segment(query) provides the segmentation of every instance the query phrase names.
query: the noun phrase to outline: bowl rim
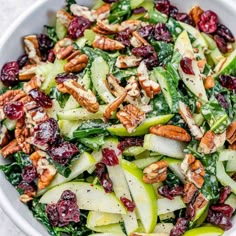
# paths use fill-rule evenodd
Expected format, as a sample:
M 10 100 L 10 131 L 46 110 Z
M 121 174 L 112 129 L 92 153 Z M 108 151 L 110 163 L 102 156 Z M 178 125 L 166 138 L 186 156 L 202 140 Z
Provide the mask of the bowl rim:
M 43 236 L 43 235 L 34 229 L 31 224 L 22 217 L 17 210 L 13 207 L 11 203 L 8 199 L 7 196 L 1 187 L 0 188 L 0 206 L 2 209 L 13 222 L 21 231 L 27 235 L 32 236 Z M 14 20 L 1 38 L 0 41 L 0 48 L 2 48 L 11 36 L 13 32 L 17 29 L 28 16 L 33 12 L 37 10 L 37 8 L 46 3 L 49 0 L 41 0 L 34 3 L 26 10 L 22 13 Z M 224 2 L 222 3 L 226 6 L 224 7 L 235 9 L 236 12 L 236 7 L 235 0 L 226 0 L 228 1 L 220 0 L 214 0 L 218 2 Z

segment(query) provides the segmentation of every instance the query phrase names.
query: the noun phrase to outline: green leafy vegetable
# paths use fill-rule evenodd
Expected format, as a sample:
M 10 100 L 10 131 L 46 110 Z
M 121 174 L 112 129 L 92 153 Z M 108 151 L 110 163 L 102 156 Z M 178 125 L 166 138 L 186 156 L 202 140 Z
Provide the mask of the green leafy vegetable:
M 184 29 L 183 28 L 178 21 L 177 21 L 170 17 L 166 25 L 172 36 L 175 41 L 180 34 L 181 33 L 182 33 Z
M 80 138 L 79 141 L 90 148 L 96 151 L 98 151 L 100 148 L 104 143 L 104 136 L 96 136 L 96 137 Z
M 168 170 L 167 174 L 167 178 L 166 179 L 163 183 L 165 185 L 167 185 L 171 188 L 177 185 L 180 186 L 182 185 L 181 181 L 179 179 L 172 171 Z
M 55 98 L 58 102 L 61 108 L 64 108 L 70 96 L 70 94 L 64 93 L 62 93 L 59 91 L 54 87 L 51 89 L 50 96 L 51 98 Z
M 156 24 L 159 23 L 166 23 L 168 18 L 167 17 L 166 15 L 160 12 L 155 9 L 152 9 L 154 10 L 148 12 L 148 18 L 144 18 L 143 20 L 145 21 L 145 20 L 149 22 L 150 23 Z
M 51 26 L 44 25 L 45 29 L 46 27 L 48 37 L 55 43 L 59 40 L 57 36 L 56 30 L 55 27 Z
M 66 4 L 66 8 L 65 8 L 67 12 L 71 13 L 70 6 L 73 4 L 77 4 L 76 0 L 65 0 Z

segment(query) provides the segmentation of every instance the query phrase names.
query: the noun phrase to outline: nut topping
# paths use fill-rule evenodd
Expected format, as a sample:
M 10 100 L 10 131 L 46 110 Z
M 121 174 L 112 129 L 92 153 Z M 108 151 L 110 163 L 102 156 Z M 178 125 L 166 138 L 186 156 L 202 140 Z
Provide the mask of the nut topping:
M 189 142 L 191 141 L 191 137 L 186 130 L 178 126 L 170 125 L 158 125 L 151 127 L 149 131 L 151 132 L 150 133 L 160 136 L 184 142 Z
M 94 11 L 92 12 L 94 16 L 95 19 L 102 20 L 106 19 L 109 15 L 110 13 L 111 5 L 109 4 L 103 4 L 103 5 Z
M 153 184 L 151 183 L 156 183 L 164 181 L 167 177 L 167 171 L 168 163 L 164 160 L 160 160 L 162 161 L 155 162 L 146 167 L 143 171 L 144 175 L 143 176 L 143 181 L 146 183 Z
M 184 203 L 190 203 L 193 198 L 198 191 L 198 190 L 194 184 L 190 182 L 186 182 L 184 186 L 184 190 L 183 199 Z
M 60 24 L 63 24 L 67 29 L 69 25 L 73 18 L 73 16 L 69 14 L 69 13 L 62 9 L 60 10 L 58 10 L 56 14 L 57 19 L 62 23 Z
M 6 145 L 7 145 L 8 142 L 9 144 L 9 140 L 10 136 L 9 136 L 7 128 L 3 125 L 0 125 L 0 147 L 2 147 Z
M 127 84 L 125 88 L 125 89 L 128 93 L 127 94 L 132 97 L 135 98 L 139 97 L 140 93 L 139 85 L 135 77 L 133 76 L 132 75 L 128 81 L 127 80 Z
M 5 158 L 10 155 L 15 153 L 21 150 L 21 148 L 18 144 L 17 140 L 15 139 L 14 139 L 1 149 L 1 153 L 4 158 Z
M 56 55 L 57 59 L 64 59 L 66 58 L 73 52 L 74 48 L 72 44 L 73 44 L 73 41 L 69 38 L 65 38 L 61 40 L 56 43 L 56 45 L 55 45 L 53 50 L 55 55 Z
M 75 81 L 73 80 L 67 80 L 63 83 L 67 90 L 76 100 L 80 105 L 84 107 L 90 112 L 95 113 L 98 111 L 99 107 L 96 96 L 95 96 L 91 90 L 86 91 L 82 86 Z
M 106 33 L 104 34 L 114 34 L 118 32 L 119 30 L 119 25 L 117 24 L 109 24 L 108 20 L 97 20 L 97 28 L 102 31 Z
M 137 67 L 142 59 L 143 58 L 139 58 L 133 55 L 129 56 L 125 55 L 120 55 L 122 56 L 118 56 L 116 62 L 115 66 L 119 68 L 124 68 Z
M 40 53 L 38 40 L 36 35 L 29 35 L 24 37 L 24 47 L 29 59 L 32 64 L 39 64 L 41 60 L 41 53 Z
M 189 14 L 195 23 L 195 25 L 197 25 L 200 19 L 200 15 L 204 12 L 199 6 L 194 6 L 189 13 Z
M 19 80 L 28 80 L 32 78 L 34 75 L 35 77 L 35 73 L 37 66 L 38 65 L 33 64 L 35 65 L 28 65 L 23 67 L 19 72 Z
M 28 94 L 32 89 L 35 89 L 40 88 L 41 85 L 44 80 L 45 79 L 41 76 L 34 76 L 30 81 L 24 84 L 23 88 L 24 92 Z
M 140 46 L 143 45 L 151 45 L 143 38 L 142 38 L 140 34 L 136 31 L 135 30 L 132 34 L 134 38 L 135 37 L 136 40 L 133 41 L 137 41 L 140 43 L 136 43 L 140 45 Z
M 236 150 L 236 142 L 232 143 L 234 144 L 229 145 L 229 149 L 234 150 Z
M 79 4 L 72 4 L 70 7 L 70 9 L 73 14 L 73 15 L 78 16 L 82 16 L 86 18 L 90 21 L 92 22 L 96 20 L 94 19 L 96 19 L 92 13 L 92 12 L 88 7 L 77 5 Z
M 72 72 L 74 73 L 79 72 L 84 69 L 87 65 L 88 62 L 88 58 L 86 54 L 81 54 L 83 55 L 78 55 L 70 60 L 69 61 L 64 67 L 65 72 L 70 72 L 68 73 Z
M 226 138 L 229 143 L 232 144 L 235 142 L 236 142 L 236 121 L 235 121 L 231 123 L 228 127 L 226 131 Z
M 130 104 L 126 106 L 117 113 L 117 117 L 129 133 L 131 133 L 135 131 L 136 127 L 142 123 L 145 119 L 145 113 L 138 108 L 131 104 Z
M 138 29 L 142 22 L 143 21 L 138 20 L 130 19 L 132 20 L 127 20 L 122 22 L 119 28 L 119 31 L 124 31 L 122 30 L 128 29 L 132 32 L 134 31 L 138 32 L 136 30 Z

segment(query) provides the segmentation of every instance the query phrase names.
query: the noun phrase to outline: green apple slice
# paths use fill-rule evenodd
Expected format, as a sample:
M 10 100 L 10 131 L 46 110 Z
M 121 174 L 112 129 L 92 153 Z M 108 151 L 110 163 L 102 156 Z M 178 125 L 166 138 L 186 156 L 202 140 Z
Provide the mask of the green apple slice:
M 189 230 L 183 234 L 185 235 L 183 236 L 219 236 L 224 234 L 224 230 L 221 229 L 215 226 L 204 226 L 202 227 L 196 228 Z
M 113 224 L 101 226 L 93 227 L 86 225 L 88 228 L 96 232 L 105 233 L 112 233 L 110 234 L 117 233 L 122 234 L 123 232 L 121 227 L 120 224 L 116 223 L 117 224 Z
M 222 161 L 236 161 L 236 150 L 226 149 L 219 151 L 219 159 L 217 160 Z
M 164 124 L 168 122 L 173 116 L 172 114 L 167 114 L 169 115 L 163 115 L 146 119 L 141 125 L 139 125 L 135 131 L 131 133 L 128 133 L 124 126 L 121 124 L 113 125 L 107 128 L 107 129 L 112 135 L 121 136 L 138 136 L 143 135 L 147 133 L 150 127 L 159 124 Z
M 158 223 L 155 227 L 154 231 L 152 232 L 157 233 L 168 233 L 166 234 L 170 235 L 170 232 L 174 226 L 172 223 Z
M 59 199 L 64 190 L 70 190 L 76 194 L 77 198 L 77 202 L 80 209 L 87 210 L 120 214 L 128 214 L 125 208 L 118 198 L 113 193 L 109 193 L 109 194 L 104 191 L 103 187 L 83 182 L 71 182 L 59 185 L 53 188 L 48 191 L 41 197 L 40 202 L 46 204 L 56 203 Z
M 92 167 L 96 162 L 92 155 L 86 152 L 83 152 L 80 157 L 72 162 L 71 165 L 70 170 L 71 168 L 71 174 L 67 178 L 62 175 L 58 173 L 56 175 L 52 181 L 46 188 L 39 191 L 38 194 L 38 195 L 42 195 L 44 193 L 49 189 L 57 185 L 68 182 L 81 174 L 85 171 Z
M 144 183 L 142 179 L 143 178 L 143 174 L 141 170 L 134 164 L 124 160 L 122 160 L 122 166 L 124 170 L 125 176 L 128 183 L 129 187 L 133 200 L 135 203 L 137 212 L 139 216 L 141 222 L 144 228 L 146 233 L 148 233 L 152 232 L 156 224 L 157 218 L 157 210 L 156 195 L 153 186 L 149 184 Z
M 132 161 L 132 163 L 134 163 L 138 168 L 143 169 L 149 165 L 161 159 L 161 156 L 157 156 L 159 157 L 153 157 L 143 158 Z
M 236 195 L 232 193 L 231 193 L 229 197 L 226 199 L 225 204 L 226 204 L 230 205 L 233 209 L 234 212 L 236 209 Z

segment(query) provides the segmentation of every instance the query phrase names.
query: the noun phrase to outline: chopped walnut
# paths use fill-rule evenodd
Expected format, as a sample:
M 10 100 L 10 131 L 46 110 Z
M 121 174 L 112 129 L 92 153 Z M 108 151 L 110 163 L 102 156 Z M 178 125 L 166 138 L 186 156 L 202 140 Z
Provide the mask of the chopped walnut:
M 27 65 L 22 68 L 19 72 L 19 80 L 29 80 L 33 77 L 35 76 L 35 72 L 36 72 L 37 65 L 33 64 L 35 65 Z
M 17 140 L 15 139 L 14 139 L 1 149 L 1 153 L 4 158 L 6 158 L 6 157 L 15 153 L 21 150 L 21 148 L 18 144 Z
M 136 98 L 140 96 L 140 91 L 138 82 L 136 78 L 134 77 L 136 76 L 131 76 L 129 80 L 127 82 L 127 86 L 126 84 L 125 90 L 126 90 L 128 95 L 132 97 Z
M 236 121 L 233 121 L 228 127 L 226 131 L 226 138 L 229 143 L 232 144 L 235 142 L 236 142 Z
M 57 59 L 61 60 L 62 58 L 62 60 L 66 58 L 73 52 L 74 48 L 72 44 L 73 44 L 73 41 L 69 38 L 65 38 L 61 40 L 56 43 L 53 50 L 55 55 L 56 55 Z
M 95 96 L 91 90 L 86 91 L 82 86 L 75 81 L 73 80 L 67 80 L 63 83 L 67 90 L 76 100 L 80 105 L 84 107 L 90 112 L 96 113 L 98 111 L 99 107 L 96 96 Z
M 59 20 L 61 24 L 63 24 L 67 29 L 69 25 L 73 18 L 73 16 L 69 14 L 69 13 L 62 9 L 60 10 L 58 10 L 56 14 L 57 19 Z
M 190 131 L 194 137 L 198 140 L 202 138 L 203 137 L 203 133 L 199 127 L 197 125 L 194 120 L 191 112 L 188 106 L 182 102 L 179 102 L 179 112 L 181 116 L 187 124 L 190 130 Z
M 202 153 L 207 154 L 213 153 L 217 151 L 217 149 L 223 146 L 226 140 L 226 132 L 225 132 L 221 134 L 216 134 L 212 131 L 210 130 L 206 132 L 200 142 L 199 146 L 198 151 Z
M 168 163 L 164 160 L 160 160 L 162 161 L 155 162 L 146 167 L 143 171 L 144 175 L 143 176 L 143 181 L 146 183 L 153 184 L 151 183 L 156 183 L 164 181 L 167 177 L 167 171 Z
M 134 132 L 138 125 L 139 125 L 144 121 L 146 116 L 145 113 L 138 108 L 131 104 L 130 104 L 126 106 L 117 113 L 117 117 L 128 132 L 129 133 L 130 133 Z
M 150 128 L 150 133 L 160 136 L 184 142 L 189 142 L 191 141 L 191 137 L 186 130 L 178 126 L 172 125 L 157 125 Z
M 39 64 L 41 60 L 41 53 L 40 53 L 38 40 L 36 35 L 29 35 L 24 37 L 24 47 L 29 59 L 32 64 Z
M 67 57 L 68 62 L 65 64 L 64 68 L 65 72 L 70 72 L 68 73 L 72 72 L 75 73 L 79 72 L 84 69 L 87 65 L 88 61 L 88 56 L 85 54 L 81 54 L 83 55 L 77 55 L 73 58 L 68 60 L 68 59 Z
M 181 164 L 181 169 L 183 173 L 184 173 L 186 177 L 190 182 L 194 183 L 197 188 L 201 188 L 204 182 L 204 180 L 205 172 L 204 167 L 200 161 L 195 159 L 195 157 L 191 154 L 186 154 L 184 159 L 182 163 Z
M 115 66 L 119 68 L 125 68 L 136 67 L 141 63 L 139 62 L 143 59 L 141 58 L 139 58 L 133 55 L 130 56 L 126 55 L 120 55 L 119 57 L 118 55 Z
M 149 78 L 148 70 L 144 62 L 142 61 L 137 69 L 138 74 L 139 82 L 141 86 L 145 92 L 147 96 L 147 97 L 152 98 L 157 94 L 161 92 L 161 88 L 160 88 L 159 84 Z
M 184 203 L 190 203 L 193 198 L 198 191 L 198 190 L 194 184 L 190 182 L 186 182 L 184 186 L 184 190 L 183 199 Z

